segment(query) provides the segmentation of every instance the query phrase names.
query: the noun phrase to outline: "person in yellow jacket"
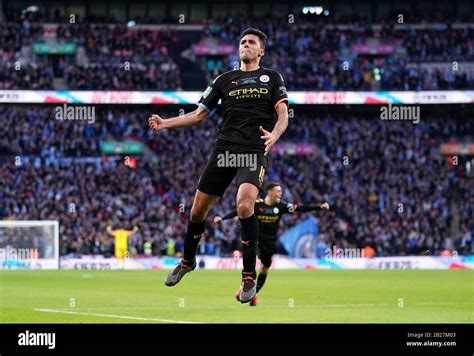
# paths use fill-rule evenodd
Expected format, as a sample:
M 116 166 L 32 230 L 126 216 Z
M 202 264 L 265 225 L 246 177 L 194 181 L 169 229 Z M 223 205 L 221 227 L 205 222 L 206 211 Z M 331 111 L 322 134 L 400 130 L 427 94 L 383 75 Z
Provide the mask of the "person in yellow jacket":
M 114 231 L 110 225 L 107 228 L 107 232 L 112 235 L 115 239 L 115 257 L 121 259 L 127 257 L 128 247 L 128 238 L 139 230 L 138 226 L 134 226 L 133 230 L 117 229 Z

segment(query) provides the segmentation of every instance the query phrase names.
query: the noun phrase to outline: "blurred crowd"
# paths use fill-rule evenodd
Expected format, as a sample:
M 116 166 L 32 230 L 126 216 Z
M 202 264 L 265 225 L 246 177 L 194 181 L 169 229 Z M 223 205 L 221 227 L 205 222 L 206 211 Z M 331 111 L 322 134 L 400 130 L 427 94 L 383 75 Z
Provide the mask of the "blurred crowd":
M 127 90 L 181 90 L 180 75 L 180 70 L 169 53 L 179 41 L 178 33 L 169 29 L 161 30 L 141 30 L 131 31 L 127 26 L 119 25 L 110 27 L 106 25 L 90 25 L 86 23 L 61 25 L 57 28 L 57 36 L 60 42 L 73 42 L 85 48 L 89 63 L 83 65 L 71 64 L 64 70 L 69 89 Z
M 279 21 L 271 19 L 250 22 L 245 17 L 229 23 L 208 26 L 204 32 L 203 39 L 215 38 L 223 42 L 233 42 L 245 28 L 252 26 L 260 29 L 266 33 L 268 37 L 265 55 L 262 59 L 262 65 L 280 71 L 285 78 L 288 90 L 431 90 L 466 89 L 474 87 L 474 66 L 465 67 L 459 63 L 472 62 L 474 58 L 474 32 L 473 28 L 453 29 L 449 27 L 432 29 L 395 29 L 395 23 L 383 25 L 380 29 L 374 30 L 371 26 L 339 28 L 322 23 L 293 24 L 284 19 Z M 223 65 L 214 64 L 208 71 L 208 80 L 220 72 L 233 69 L 238 59 L 237 55 L 222 59 Z M 374 52 L 359 56 L 353 46 L 367 45 Z M 376 53 L 375 49 L 379 46 L 393 47 L 388 54 Z M 429 63 L 443 63 L 446 65 L 435 67 L 425 65 Z M 452 62 L 457 62 L 459 66 L 453 67 Z
M 474 29 L 470 27 L 454 27 L 450 24 L 419 28 L 411 27 L 397 28 L 396 17 L 378 22 L 382 25 L 379 29 L 363 19 L 348 19 L 343 27 L 336 26 L 329 19 L 315 22 L 298 17 L 292 23 L 286 18 L 267 17 L 252 20 L 245 16 L 213 20 L 204 26 L 204 30 L 195 30 L 196 36 L 168 28 L 152 29 L 134 28 L 119 24 L 60 23 L 56 29 L 55 40 L 59 43 L 74 43 L 80 48 L 75 55 L 61 58 L 59 64 L 47 63 L 39 54 L 27 60 L 22 51 L 33 42 L 45 42 L 45 28 L 37 23 L 30 23 L 27 19 L 0 24 L 0 42 L 5 43 L 0 50 L 0 88 L 11 89 L 54 89 L 52 77 L 65 78 L 67 89 L 154 90 L 180 90 L 183 86 L 183 73 L 196 71 L 181 56 L 196 43 L 195 38 L 200 36 L 200 41 L 215 44 L 236 44 L 240 34 L 244 29 L 251 26 L 263 30 L 268 36 L 266 53 L 262 60 L 262 66 L 278 70 L 283 74 L 289 90 L 441 90 L 474 88 Z M 196 73 L 209 83 L 220 73 L 235 68 L 238 59 L 236 46 L 235 54 L 228 56 L 221 55 L 191 56 L 192 60 L 201 63 L 202 73 Z M 17 60 L 26 61 L 22 69 L 10 69 Z M 365 53 L 359 53 L 360 46 L 365 46 Z
M 114 238 L 107 233 L 107 227 L 131 229 L 136 226 L 140 229 L 129 240 L 130 256 L 180 255 L 188 216 L 199 176 L 211 151 L 220 117 L 216 114 L 196 127 L 152 133 L 147 126 L 148 109 L 123 107 L 96 107 L 96 122 L 55 120 L 54 107 L 34 106 L 0 106 L 0 219 L 31 220 L 37 219 L 60 220 L 60 255 L 82 256 L 92 254 L 113 255 Z M 284 191 L 283 201 L 295 203 L 312 203 L 324 200 L 329 202 L 333 210 L 325 213 L 303 213 L 284 216 L 280 229 L 280 234 L 309 216 L 317 216 L 319 224 L 319 233 L 315 253 L 319 258 L 327 247 L 372 247 L 378 256 L 393 255 L 436 255 L 447 248 L 462 253 L 472 253 L 472 233 L 474 229 L 474 180 L 472 176 L 452 165 L 438 151 L 442 142 L 474 132 L 472 120 L 463 120 L 455 116 L 427 114 L 417 126 L 411 122 L 383 121 L 373 114 L 354 114 L 350 117 L 344 114 L 297 111 L 281 141 L 316 144 L 316 153 L 310 156 L 284 155 L 271 154 L 266 181 L 280 181 Z M 230 220 L 221 225 L 212 224 L 212 216 L 225 214 L 234 208 L 236 188 L 233 183 L 211 213 L 199 253 L 220 256 L 231 256 L 239 247 L 239 219 Z M 125 156 L 107 156 L 101 153 L 99 142 L 116 138 L 140 141 L 152 151 L 136 157 L 136 164 L 129 164 Z M 458 207 L 460 233 L 453 236 L 450 227 L 454 206 Z M 171 110 L 160 114 L 165 118 L 179 114 Z M 281 245 L 278 252 L 286 253 Z

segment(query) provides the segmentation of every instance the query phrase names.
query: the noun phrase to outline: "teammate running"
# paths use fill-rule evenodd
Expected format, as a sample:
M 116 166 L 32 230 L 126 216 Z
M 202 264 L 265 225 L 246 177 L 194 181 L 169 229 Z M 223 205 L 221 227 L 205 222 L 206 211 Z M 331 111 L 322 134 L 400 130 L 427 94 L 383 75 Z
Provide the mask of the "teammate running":
M 176 285 L 186 273 L 193 271 L 196 267 L 196 251 L 205 227 L 205 221 L 217 198 L 222 196 L 234 178 L 237 177 L 238 189 L 236 199 L 237 212 L 241 225 L 243 264 L 240 301 L 243 303 L 250 302 L 256 293 L 256 249 L 258 234 L 258 222 L 254 212 L 254 204 L 262 185 L 267 164 L 267 154 L 287 128 L 288 122 L 288 102 L 286 88 L 282 77 L 278 72 L 260 67 L 260 61 L 264 53 L 267 35 L 257 29 L 249 28 L 241 34 L 239 47 L 240 69 L 227 72 L 217 77 L 202 95 L 196 110 L 181 117 L 175 117 L 165 120 L 157 115 L 152 115 L 149 119 L 149 126 L 156 131 L 168 128 L 177 128 L 198 124 L 214 110 L 221 99 L 222 119 L 214 149 L 200 178 L 195 195 L 185 237 L 184 255 L 181 261 L 166 278 L 165 283 L 168 287 Z
M 266 186 L 266 197 L 263 199 L 260 198 L 255 201 L 255 212 L 259 225 L 258 248 L 258 255 L 262 265 L 257 280 L 257 294 L 261 289 L 265 282 L 272 263 L 272 258 L 276 251 L 276 244 L 279 225 L 280 220 L 283 214 L 291 214 L 295 212 L 306 212 L 318 210 L 328 210 L 330 205 L 326 202 L 315 206 L 291 204 L 281 202 L 282 193 L 282 189 L 279 183 L 271 182 Z M 235 210 L 222 217 L 218 215 L 215 216 L 213 221 L 216 223 L 222 223 L 222 221 L 233 218 L 238 215 Z M 250 306 L 257 306 L 257 298 L 255 294 L 250 303 Z M 236 292 L 236 299 L 240 301 L 241 288 Z

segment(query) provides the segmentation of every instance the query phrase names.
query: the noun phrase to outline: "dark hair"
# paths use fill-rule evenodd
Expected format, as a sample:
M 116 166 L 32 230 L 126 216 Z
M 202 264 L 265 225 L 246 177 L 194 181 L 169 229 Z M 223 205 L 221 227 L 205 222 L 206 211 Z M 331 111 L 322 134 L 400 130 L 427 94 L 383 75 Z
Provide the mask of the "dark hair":
M 265 33 L 257 29 L 253 28 L 247 28 L 247 29 L 243 31 L 240 37 L 240 40 L 246 35 L 250 34 L 253 35 L 257 36 L 260 40 L 261 47 L 264 49 L 265 49 L 267 37 Z
M 269 183 L 268 183 L 265 189 L 265 192 L 267 192 L 275 187 L 280 186 L 281 185 L 277 182 L 271 182 Z

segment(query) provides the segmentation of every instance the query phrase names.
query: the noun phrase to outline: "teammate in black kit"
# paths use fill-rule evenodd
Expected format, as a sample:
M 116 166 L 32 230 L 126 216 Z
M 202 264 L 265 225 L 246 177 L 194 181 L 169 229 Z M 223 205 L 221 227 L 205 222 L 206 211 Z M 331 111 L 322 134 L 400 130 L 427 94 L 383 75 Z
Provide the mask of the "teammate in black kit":
M 267 275 L 272 263 L 272 258 L 276 251 L 276 243 L 280 220 L 283 214 L 291 214 L 295 212 L 306 212 L 320 210 L 328 210 L 330 205 L 326 202 L 313 206 L 285 203 L 281 202 L 282 192 L 280 184 L 275 182 L 270 182 L 265 189 L 267 195 L 264 199 L 258 198 L 255 202 L 255 212 L 259 225 L 258 248 L 258 255 L 262 264 L 260 272 L 257 279 L 257 293 L 261 290 L 266 280 Z M 224 220 L 233 218 L 238 215 L 236 210 L 235 210 L 222 217 L 216 214 L 213 221 L 216 223 L 220 223 Z M 255 294 L 250 303 L 251 306 L 257 306 L 257 299 Z M 241 289 L 236 292 L 236 299 L 240 301 Z
M 221 112 L 223 117 L 213 151 L 198 183 L 185 238 L 183 259 L 167 277 L 164 283 L 168 286 L 175 286 L 185 274 L 195 269 L 196 265 L 195 257 L 198 244 L 205 228 L 205 220 L 217 198 L 221 197 L 236 175 L 238 190 L 236 199 L 237 213 L 241 223 L 243 254 L 242 288 L 241 303 L 250 302 L 256 293 L 256 246 L 259 233 L 258 222 L 254 213 L 254 204 L 263 182 L 267 160 L 266 156 L 271 148 L 284 132 L 288 124 L 288 101 L 285 85 L 282 77 L 278 72 L 260 67 L 260 59 L 264 54 L 266 35 L 261 31 L 251 28 L 244 31 L 241 35 L 239 47 L 240 69 L 227 72 L 217 77 L 202 95 L 196 110 L 181 117 L 176 117 L 164 120 L 156 114 L 149 117 L 149 125 L 156 132 L 166 128 L 175 128 L 198 124 L 216 108 L 221 99 Z

